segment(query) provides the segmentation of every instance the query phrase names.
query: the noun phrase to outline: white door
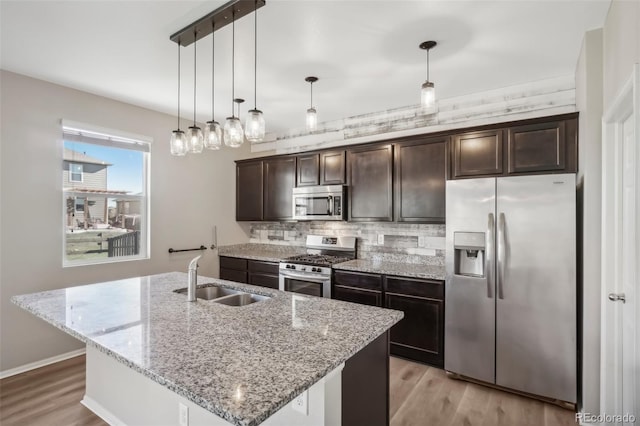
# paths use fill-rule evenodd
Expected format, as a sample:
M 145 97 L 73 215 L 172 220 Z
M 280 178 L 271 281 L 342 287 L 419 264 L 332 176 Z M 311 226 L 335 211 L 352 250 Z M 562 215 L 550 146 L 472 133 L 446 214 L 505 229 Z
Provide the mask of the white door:
M 640 169 L 639 117 L 640 111 L 639 91 L 640 87 L 640 73 L 636 64 L 634 75 L 605 117 L 603 125 L 604 134 L 603 147 L 603 245 L 602 250 L 603 270 L 602 281 L 603 293 L 602 318 L 603 322 L 602 339 L 601 415 L 605 415 L 604 424 L 640 425 L 640 341 L 639 332 L 640 310 L 638 306 L 640 275 Z

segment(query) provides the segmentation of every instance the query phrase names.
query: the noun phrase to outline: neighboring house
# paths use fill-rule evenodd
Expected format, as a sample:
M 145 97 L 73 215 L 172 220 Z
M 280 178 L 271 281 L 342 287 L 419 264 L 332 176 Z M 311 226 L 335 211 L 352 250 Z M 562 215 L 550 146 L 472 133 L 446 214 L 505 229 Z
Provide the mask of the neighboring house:
M 107 199 L 104 195 L 110 192 L 124 193 L 124 191 L 107 191 L 107 179 L 108 167 L 112 165 L 102 160 L 88 156 L 84 153 L 75 151 L 65 148 L 63 159 L 63 190 L 76 192 L 74 197 L 67 197 L 67 210 L 68 226 L 77 227 L 86 227 L 91 224 L 108 222 Z M 88 194 L 85 196 L 78 196 L 78 192 Z

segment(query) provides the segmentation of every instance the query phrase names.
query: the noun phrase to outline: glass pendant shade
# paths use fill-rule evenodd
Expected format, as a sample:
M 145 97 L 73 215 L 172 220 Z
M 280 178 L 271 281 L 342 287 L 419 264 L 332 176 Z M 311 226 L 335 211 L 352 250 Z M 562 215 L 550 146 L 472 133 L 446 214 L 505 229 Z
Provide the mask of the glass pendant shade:
M 170 141 L 170 151 L 172 155 L 177 156 L 184 156 L 187 151 L 186 136 L 184 132 L 180 130 L 173 130 Z
M 203 132 L 199 127 L 195 126 L 190 126 L 187 135 L 187 152 L 192 153 L 201 153 L 204 147 Z
M 225 145 L 230 146 L 228 147 L 236 148 L 242 145 L 244 141 L 244 132 L 239 118 L 233 116 L 227 118 L 225 122 L 224 129 L 224 139 Z
M 428 81 L 424 81 L 426 82 L 422 84 L 421 95 L 421 105 L 425 108 L 431 108 L 435 106 L 435 99 L 436 101 L 434 84 Z
M 310 108 L 307 110 L 306 119 L 306 129 L 312 131 L 317 129 L 317 113 L 315 108 Z
M 263 140 L 265 135 L 265 122 L 264 117 L 262 111 L 256 109 L 248 110 L 248 115 L 246 120 L 245 129 L 245 135 L 248 141 L 253 142 L 258 142 Z
M 204 132 L 204 147 L 210 150 L 216 150 L 220 149 L 222 141 L 222 131 L 221 127 L 218 122 L 214 121 L 207 121 Z

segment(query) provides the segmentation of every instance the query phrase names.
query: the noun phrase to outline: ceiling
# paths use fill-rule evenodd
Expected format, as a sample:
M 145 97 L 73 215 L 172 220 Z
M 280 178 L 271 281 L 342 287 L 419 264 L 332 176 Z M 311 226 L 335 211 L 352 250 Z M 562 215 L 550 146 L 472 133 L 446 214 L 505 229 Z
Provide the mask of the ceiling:
M 258 84 L 257 107 L 264 111 L 268 133 L 304 126 L 305 111 L 309 106 L 309 85 L 303 79 L 311 74 L 320 78 L 314 85 L 314 100 L 320 122 L 419 103 L 420 87 L 425 79 L 425 53 L 417 46 L 426 39 L 439 42 L 431 52 L 431 78 L 441 99 L 574 73 L 584 31 L 603 26 L 610 0 L 534 1 L 267 0 L 266 6 L 258 10 Z M 177 45 L 169 40 L 170 35 L 226 2 L 222 1 L 0 1 L 1 68 L 166 113 L 177 115 Z M 236 97 L 244 97 L 241 119 L 253 105 L 253 14 L 236 22 Z M 231 25 L 216 32 L 216 119 L 221 122 L 231 114 Z M 211 35 L 197 43 L 197 120 L 203 122 L 211 119 Z M 182 49 L 182 128 L 193 118 L 193 44 Z

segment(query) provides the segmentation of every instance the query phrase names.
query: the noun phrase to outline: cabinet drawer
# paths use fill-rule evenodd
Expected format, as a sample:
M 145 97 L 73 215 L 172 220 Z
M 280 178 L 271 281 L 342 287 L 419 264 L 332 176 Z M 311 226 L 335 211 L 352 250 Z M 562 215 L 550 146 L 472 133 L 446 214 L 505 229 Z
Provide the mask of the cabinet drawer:
M 334 273 L 334 281 L 336 285 L 341 285 L 349 287 L 362 288 L 371 290 L 382 291 L 382 275 L 340 271 L 336 270 Z
M 377 291 L 338 285 L 334 285 L 333 294 L 333 299 L 356 303 L 374 306 L 382 307 L 382 291 Z
M 385 291 L 389 293 L 393 293 L 435 299 L 440 300 L 444 300 L 444 281 L 413 279 L 398 277 L 385 277 Z
M 237 270 L 220 268 L 220 279 L 232 281 L 242 283 L 247 283 L 247 271 L 239 271 Z
M 261 272 L 274 275 L 279 275 L 279 265 L 278 263 L 262 261 L 248 260 L 248 270 L 251 272 Z
M 262 286 L 271 288 L 278 289 L 279 283 L 279 278 L 277 275 L 273 275 L 258 273 L 252 273 L 250 272 L 248 276 L 248 283 L 254 285 Z
M 247 260 L 245 259 L 229 257 L 220 256 L 220 268 L 237 270 L 242 271 L 247 271 Z

